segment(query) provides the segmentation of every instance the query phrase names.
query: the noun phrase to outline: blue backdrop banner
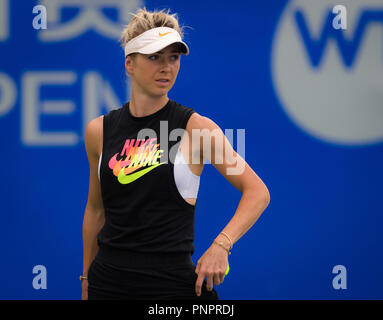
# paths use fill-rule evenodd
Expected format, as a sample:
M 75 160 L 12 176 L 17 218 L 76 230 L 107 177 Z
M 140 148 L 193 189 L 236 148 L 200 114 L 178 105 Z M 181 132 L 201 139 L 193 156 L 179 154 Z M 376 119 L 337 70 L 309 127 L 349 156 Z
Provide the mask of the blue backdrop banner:
M 382 188 L 383 172 L 383 2 L 379 0 L 344 0 L 341 5 L 331 0 L 216 1 L 68 0 L 44 0 L 38 1 L 0 0 L 0 127 L 1 161 L 0 173 L 1 219 L 0 299 L 81 299 L 82 248 L 82 222 L 88 194 L 89 167 L 84 144 L 84 132 L 89 121 L 123 105 L 130 97 L 130 84 L 125 72 L 123 50 L 119 42 L 120 33 L 137 9 L 145 6 L 149 10 L 169 8 L 171 13 L 177 13 L 191 54 L 181 57 L 181 66 L 176 83 L 169 93 L 170 98 L 213 120 L 230 136 L 232 144 L 269 188 L 271 203 L 255 224 L 235 245 L 229 258 L 230 272 L 223 283 L 215 288 L 222 299 L 383 299 L 383 215 Z M 210 164 L 206 164 L 202 175 L 196 209 L 194 263 L 198 260 L 235 213 L 241 194 Z

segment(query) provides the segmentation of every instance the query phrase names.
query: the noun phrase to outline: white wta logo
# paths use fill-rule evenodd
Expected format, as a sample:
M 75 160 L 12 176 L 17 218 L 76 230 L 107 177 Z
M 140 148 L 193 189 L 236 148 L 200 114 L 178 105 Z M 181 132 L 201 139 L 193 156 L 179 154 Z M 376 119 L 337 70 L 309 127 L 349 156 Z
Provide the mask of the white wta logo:
M 282 106 L 289 117 L 296 125 L 309 134 L 326 142 L 345 145 L 363 145 L 383 142 L 383 2 L 379 0 L 349 0 L 341 2 L 347 9 L 347 30 L 333 28 L 334 13 L 333 8 L 339 3 L 328 0 L 292 0 L 287 5 L 278 24 L 273 42 L 272 55 L 272 74 L 275 90 Z

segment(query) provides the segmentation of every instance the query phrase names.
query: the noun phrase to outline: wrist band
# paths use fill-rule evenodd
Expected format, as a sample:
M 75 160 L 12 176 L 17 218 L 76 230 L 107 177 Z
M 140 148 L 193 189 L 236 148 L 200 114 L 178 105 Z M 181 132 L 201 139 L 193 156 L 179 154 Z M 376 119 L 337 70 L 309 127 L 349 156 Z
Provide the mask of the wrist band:
M 88 277 L 86 276 L 82 276 L 82 275 L 78 278 L 82 281 L 83 280 L 88 280 Z
M 233 242 L 229 236 L 224 232 L 219 233 L 222 234 L 227 237 L 230 243 L 230 251 L 233 247 Z
M 216 240 L 215 240 L 212 242 L 220 246 L 226 251 L 227 251 L 228 255 L 232 254 L 231 253 L 223 244 L 224 243 L 219 242 Z

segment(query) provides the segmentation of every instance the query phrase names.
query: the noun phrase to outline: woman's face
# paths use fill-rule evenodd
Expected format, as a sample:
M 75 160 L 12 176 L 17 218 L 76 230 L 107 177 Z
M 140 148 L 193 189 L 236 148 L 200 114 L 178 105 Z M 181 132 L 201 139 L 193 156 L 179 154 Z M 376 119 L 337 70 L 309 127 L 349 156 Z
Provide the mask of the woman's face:
M 138 89 L 151 96 L 162 96 L 167 94 L 174 84 L 177 77 L 180 66 L 180 52 L 177 42 L 153 54 L 137 54 L 135 58 L 127 57 L 125 64 L 126 69 L 131 77 L 133 89 Z M 159 80 L 168 80 L 163 82 Z

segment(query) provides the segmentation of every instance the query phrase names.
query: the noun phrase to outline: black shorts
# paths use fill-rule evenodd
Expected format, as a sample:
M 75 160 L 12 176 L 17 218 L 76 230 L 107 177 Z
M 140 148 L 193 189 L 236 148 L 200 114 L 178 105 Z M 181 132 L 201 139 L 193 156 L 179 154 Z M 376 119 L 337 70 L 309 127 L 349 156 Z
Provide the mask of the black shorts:
M 101 248 L 91 264 L 88 273 L 88 300 L 100 299 L 105 300 L 109 299 L 118 300 L 186 300 L 219 300 L 218 294 L 214 288 L 210 292 L 206 288 L 206 280 L 204 280 L 201 290 L 201 295 L 198 297 L 195 292 L 195 284 L 198 276 L 195 272 L 195 267 L 190 254 L 181 254 L 135 253 L 112 249 Z

